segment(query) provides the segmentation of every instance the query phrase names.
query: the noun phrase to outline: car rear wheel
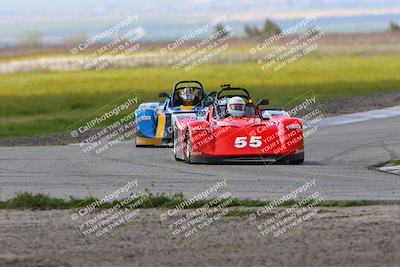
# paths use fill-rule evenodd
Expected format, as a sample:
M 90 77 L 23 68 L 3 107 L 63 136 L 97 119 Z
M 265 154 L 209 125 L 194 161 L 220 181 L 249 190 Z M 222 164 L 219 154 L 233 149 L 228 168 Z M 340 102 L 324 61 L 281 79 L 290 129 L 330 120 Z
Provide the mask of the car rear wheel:
M 191 162 L 192 153 L 191 148 L 191 140 L 190 136 L 191 138 L 189 131 L 187 131 L 185 141 L 186 146 L 185 155 L 185 161 L 190 164 Z
M 176 161 L 182 161 L 182 159 L 178 157 L 178 146 L 180 145 L 176 137 L 178 135 L 174 135 L 173 148 L 174 157 Z
M 289 163 L 292 165 L 300 165 L 304 163 L 304 157 L 303 159 L 289 160 Z

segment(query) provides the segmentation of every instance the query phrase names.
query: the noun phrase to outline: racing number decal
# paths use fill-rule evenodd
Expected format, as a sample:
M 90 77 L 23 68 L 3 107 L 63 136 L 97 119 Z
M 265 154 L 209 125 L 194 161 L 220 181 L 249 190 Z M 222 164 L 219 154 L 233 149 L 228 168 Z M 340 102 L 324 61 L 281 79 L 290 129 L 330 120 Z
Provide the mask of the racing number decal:
M 262 144 L 262 140 L 261 142 L 262 137 L 260 136 L 251 136 L 248 144 L 247 141 L 247 137 L 237 137 L 235 140 L 235 144 L 233 145 L 237 148 L 245 148 L 247 145 L 247 143 L 249 147 L 256 148 L 260 147 Z
M 237 148 L 242 148 L 246 147 L 247 143 L 247 137 L 237 137 L 235 141 L 234 147 L 235 146 Z
M 249 146 L 253 148 L 257 148 L 261 146 L 262 144 L 262 140 L 261 142 L 262 137 L 260 136 L 251 136 L 250 139 Z

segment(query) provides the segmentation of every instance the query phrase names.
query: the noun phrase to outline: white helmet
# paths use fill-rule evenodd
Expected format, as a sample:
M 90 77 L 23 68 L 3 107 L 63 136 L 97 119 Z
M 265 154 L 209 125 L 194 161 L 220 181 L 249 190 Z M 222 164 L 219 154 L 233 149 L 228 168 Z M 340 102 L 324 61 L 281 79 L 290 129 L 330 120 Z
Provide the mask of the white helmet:
M 229 99 L 227 106 L 227 112 L 228 114 L 233 116 L 234 117 L 241 117 L 244 115 L 245 111 L 245 101 L 240 97 L 236 96 Z

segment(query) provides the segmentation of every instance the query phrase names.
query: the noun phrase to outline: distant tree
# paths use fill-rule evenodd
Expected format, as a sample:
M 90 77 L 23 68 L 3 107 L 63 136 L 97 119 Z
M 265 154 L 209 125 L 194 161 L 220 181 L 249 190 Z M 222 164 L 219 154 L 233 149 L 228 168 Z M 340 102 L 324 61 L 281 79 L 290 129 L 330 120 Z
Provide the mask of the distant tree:
M 280 34 L 282 31 L 277 24 L 268 19 L 266 19 L 264 23 L 263 32 L 264 34 L 272 36 L 273 35 Z
M 394 22 L 390 22 L 389 29 L 390 32 L 400 32 L 400 26 L 399 24 Z
M 278 25 L 272 22 L 271 20 L 267 19 L 266 19 L 263 27 L 261 30 L 254 26 L 245 25 L 245 29 L 244 30 L 247 36 L 252 37 L 258 37 L 264 35 L 270 36 L 281 33 L 282 32 Z
M 221 23 L 220 23 L 216 25 L 215 25 L 214 29 L 214 33 L 220 33 L 222 37 L 223 36 L 227 36 L 229 34 L 229 30 L 226 27 L 226 26 Z
M 43 35 L 40 31 L 36 30 L 28 30 L 21 36 L 18 43 L 21 45 L 31 45 L 35 46 L 42 45 L 43 43 Z
M 244 29 L 245 33 L 247 36 L 251 36 L 253 35 L 253 31 L 252 27 L 246 24 Z
M 245 25 L 245 32 L 247 36 L 251 37 L 255 37 L 260 36 L 262 35 L 262 31 L 261 31 L 255 26 L 252 27 L 248 25 Z

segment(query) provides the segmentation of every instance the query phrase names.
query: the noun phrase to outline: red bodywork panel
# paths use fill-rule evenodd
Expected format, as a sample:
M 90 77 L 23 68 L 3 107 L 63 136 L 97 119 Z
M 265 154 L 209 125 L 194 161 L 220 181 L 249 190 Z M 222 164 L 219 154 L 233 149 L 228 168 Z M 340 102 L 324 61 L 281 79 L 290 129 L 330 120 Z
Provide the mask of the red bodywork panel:
M 186 149 L 185 137 L 190 136 L 191 147 L 192 155 L 210 158 L 260 157 L 271 156 L 283 156 L 300 154 L 304 153 L 304 148 L 302 122 L 300 119 L 287 116 L 273 116 L 269 119 L 262 119 L 258 117 L 252 118 L 225 118 L 217 119 L 213 118 L 213 109 L 209 109 L 206 121 L 199 121 L 187 118 L 177 121 L 178 131 L 178 138 L 182 144 L 182 151 Z M 187 135 L 189 131 L 190 135 Z

